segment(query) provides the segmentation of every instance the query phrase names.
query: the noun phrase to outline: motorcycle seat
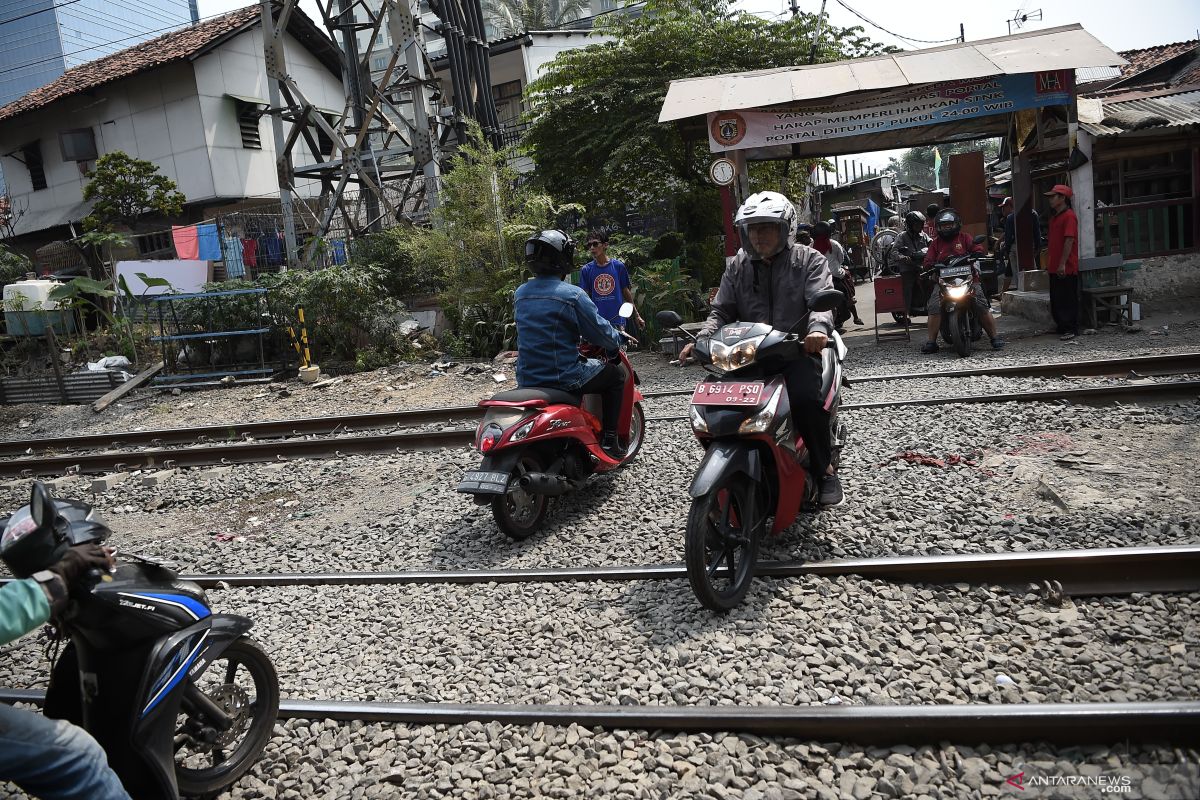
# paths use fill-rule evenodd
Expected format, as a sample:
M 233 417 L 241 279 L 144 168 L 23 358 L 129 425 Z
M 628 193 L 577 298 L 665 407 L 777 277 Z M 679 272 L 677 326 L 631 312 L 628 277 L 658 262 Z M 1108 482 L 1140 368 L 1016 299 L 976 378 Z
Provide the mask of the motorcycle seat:
M 581 396 L 554 388 L 521 388 L 498 393 L 488 400 L 482 401 L 480 405 L 510 405 L 514 406 L 529 405 L 563 404 L 577 406 L 581 405 Z

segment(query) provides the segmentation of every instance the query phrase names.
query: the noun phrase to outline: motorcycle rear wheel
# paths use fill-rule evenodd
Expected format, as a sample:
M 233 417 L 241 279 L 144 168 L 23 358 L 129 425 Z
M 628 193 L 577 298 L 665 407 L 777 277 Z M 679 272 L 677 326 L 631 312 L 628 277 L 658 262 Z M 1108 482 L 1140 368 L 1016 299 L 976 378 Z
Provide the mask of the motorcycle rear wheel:
M 695 595 L 705 607 L 715 611 L 727 611 L 740 603 L 748 592 L 753 577 L 763 519 L 756 510 L 756 485 L 747 475 L 740 473 L 729 476 L 705 495 L 694 499 L 688 516 L 685 538 L 685 563 L 689 582 Z
M 491 506 L 494 519 L 502 531 L 513 540 L 524 540 L 537 531 L 546 515 L 548 507 L 548 496 L 525 491 L 517 483 L 522 475 L 541 471 L 542 465 L 534 455 L 526 453 L 521 455 L 514 467 L 506 493 L 493 499 Z
M 271 736 L 278 713 L 279 687 L 276 670 L 266 653 L 252 640 L 242 636 L 211 662 L 204 672 L 190 679 L 186 689 L 175 738 L 176 775 L 180 795 L 184 797 L 210 797 L 224 792 L 254 765 Z M 234 724 L 229 731 L 218 733 L 206 724 L 202 713 L 188 702 L 188 692 L 199 691 L 233 718 Z M 201 728 L 218 737 L 217 741 L 198 742 L 187 728 Z M 200 747 L 190 755 L 181 755 L 181 751 L 189 742 Z M 212 762 L 209 767 L 199 766 L 206 756 Z
M 950 313 L 949 324 L 953 346 L 957 354 L 961 357 L 965 357 L 971 353 L 972 347 L 972 342 L 970 334 L 970 314 L 960 309 L 956 309 Z

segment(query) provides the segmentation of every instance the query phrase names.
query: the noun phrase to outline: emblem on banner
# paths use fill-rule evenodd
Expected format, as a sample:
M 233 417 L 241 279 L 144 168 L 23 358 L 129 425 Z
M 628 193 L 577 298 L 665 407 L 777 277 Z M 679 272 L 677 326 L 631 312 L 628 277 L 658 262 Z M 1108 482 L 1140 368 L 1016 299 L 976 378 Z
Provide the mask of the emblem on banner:
M 1068 92 L 1068 84 L 1067 75 L 1065 70 L 1054 70 L 1050 71 L 1039 72 L 1035 74 L 1036 93 L 1039 95 L 1046 94 L 1060 94 Z
M 746 122 L 742 116 L 734 112 L 722 112 L 714 116 L 710 128 L 711 136 L 717 144 L 728 147 L 735 145 L 743 139 L 746 133 Z

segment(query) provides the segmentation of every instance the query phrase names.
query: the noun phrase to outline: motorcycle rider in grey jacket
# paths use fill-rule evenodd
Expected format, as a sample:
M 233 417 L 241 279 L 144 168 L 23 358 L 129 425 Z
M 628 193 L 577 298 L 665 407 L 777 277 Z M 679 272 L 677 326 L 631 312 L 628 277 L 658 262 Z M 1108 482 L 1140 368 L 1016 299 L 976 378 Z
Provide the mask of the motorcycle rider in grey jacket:
M 735 321 L 764 322 L 779 330 L 793 331 L 807 315 L 805 346 L 807 353 L 819 356 L 833 329 L 833 312 L 808 312 L 808 301 L 818 292 L 834 288 L 831 271 L 826 258 L 815 249 L 796 243 L 796 213 L 791 201 L 777 192 L 760 192 L 750 196 L 739 209 L 734 219 L 743 247 L 725 270 L 709 316 L 698 335 L 706 338 L 722 326 Z M 793 361 L 785 375 L 794 426 L 808 446 L 813 476 L 822 476 L 818 501 L 823 505 L 836 505 L 844 499 L 840 481 L 831 464 L 832 444 L 830 417 L 820 397 L 820 362 L 813 357 Z M 690 343 L 680 352 L 680 364 L 685 363 L 692 350 Z

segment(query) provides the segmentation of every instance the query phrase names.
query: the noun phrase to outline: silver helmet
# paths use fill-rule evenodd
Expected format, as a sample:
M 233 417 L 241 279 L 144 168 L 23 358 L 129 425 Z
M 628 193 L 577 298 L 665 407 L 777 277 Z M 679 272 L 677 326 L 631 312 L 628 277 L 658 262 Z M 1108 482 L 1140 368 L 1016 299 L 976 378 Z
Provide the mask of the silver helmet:
M 756 193 L 747 198 L 735 215 L 734 223 L 739 235 L 743 249 L 753 258 L 771 258 L 784 249 L 794 244 L 796 240 L 797 216 L 794 206 L 785 196 L 777 192 L 765 191 Z M 781 228 L 777 247 L 771 253 L 759 253 L 753 247 L 748 232 L 749 226 L 774 222 Z

